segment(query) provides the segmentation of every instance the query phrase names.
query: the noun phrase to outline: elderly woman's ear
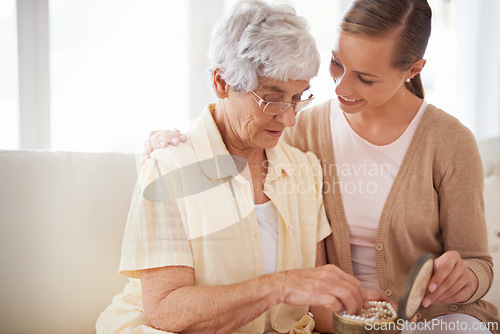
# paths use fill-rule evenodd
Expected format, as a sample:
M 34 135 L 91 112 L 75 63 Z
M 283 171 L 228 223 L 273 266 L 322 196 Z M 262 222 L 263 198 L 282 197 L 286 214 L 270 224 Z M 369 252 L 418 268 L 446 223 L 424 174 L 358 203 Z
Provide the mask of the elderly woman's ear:
M 216 95 L 220 98 L 218 99 L 223 99 L 227 97 L 229 91 L 229 87 L 230 87 L 222 77 L 221 74 L 221 70 L 217 69 L 215 69 L 213 75 L 213 84 L 215 91 Z

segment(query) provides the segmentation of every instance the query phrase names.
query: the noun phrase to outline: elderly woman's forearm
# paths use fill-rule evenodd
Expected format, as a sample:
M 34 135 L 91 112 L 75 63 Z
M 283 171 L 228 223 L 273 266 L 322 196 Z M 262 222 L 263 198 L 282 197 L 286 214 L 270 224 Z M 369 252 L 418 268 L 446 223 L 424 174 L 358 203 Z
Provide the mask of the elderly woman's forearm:
M 210 287 L 190 286 L 181 287 L 172 291 L 152 305 L 145 306 L 146 316 L 153 327 L 166 331 L 188 333 L 205 333 L 210 332 L 229 333 L 255 319 L 271 306 L 279 302 L 279 289 L 272 275 L 265 275 L 240 283 L 230 285 Z

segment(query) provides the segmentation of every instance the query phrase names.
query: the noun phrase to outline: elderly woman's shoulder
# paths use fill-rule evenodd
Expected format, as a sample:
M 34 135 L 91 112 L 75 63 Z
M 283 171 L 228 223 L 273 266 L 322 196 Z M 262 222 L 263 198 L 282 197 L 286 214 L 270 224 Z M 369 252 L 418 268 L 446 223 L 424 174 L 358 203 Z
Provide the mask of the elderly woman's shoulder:
M 197 157 L 196 153 L 191 144 L 189 139 L 184 143 L 180 143 L 179 145 L 175 146 L 170 145 L 164 148 L 154 150 L 151 154 L 151 163 L 165 167 L 168 170 L 174 170 L 191 164 L 197 162 Z
M 321 168 L 319 159 L 313 152 L 309 151 L 305 152 L 296 147 L 291 146 L 281 140 L 277 147 L 282 150 L 282 151 L 292 165 L 298 166 L 302 168 L 307 168 L 314 169 Z

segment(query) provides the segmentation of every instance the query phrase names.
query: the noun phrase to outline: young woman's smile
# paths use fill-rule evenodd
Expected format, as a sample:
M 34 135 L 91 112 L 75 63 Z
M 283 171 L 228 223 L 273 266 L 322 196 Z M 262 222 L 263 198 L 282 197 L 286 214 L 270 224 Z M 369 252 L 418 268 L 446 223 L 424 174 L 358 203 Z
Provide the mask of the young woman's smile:
M 386 38 L 373 38 L 345 33 L 340 33 L 337 44 L 332 51 L 332 58 L 330 66 L 330 73 L 336 84 L 336 93 L 342 110 L 349 113 L 356 112 L 363 110 L 377 108 L 392 100 L 406 90 L 404 83 L 405 72 L 392 66 L 393 51 L 397 36 Z

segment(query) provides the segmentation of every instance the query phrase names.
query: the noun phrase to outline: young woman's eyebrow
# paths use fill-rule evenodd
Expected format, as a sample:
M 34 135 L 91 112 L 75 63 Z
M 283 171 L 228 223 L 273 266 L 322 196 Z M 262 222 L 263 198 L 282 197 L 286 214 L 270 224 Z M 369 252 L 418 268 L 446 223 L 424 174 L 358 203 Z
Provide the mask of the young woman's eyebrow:
M 373 74 L 360 71 L 353 71 L 356 73 L 360 75 L 368 76 L 370 77 L 379 78 L 379 76 Z M 342 62 L 339 60 L 334 51 L 332 51 L 332 55 L 335 60 L 341 65 L 343 66 Z

